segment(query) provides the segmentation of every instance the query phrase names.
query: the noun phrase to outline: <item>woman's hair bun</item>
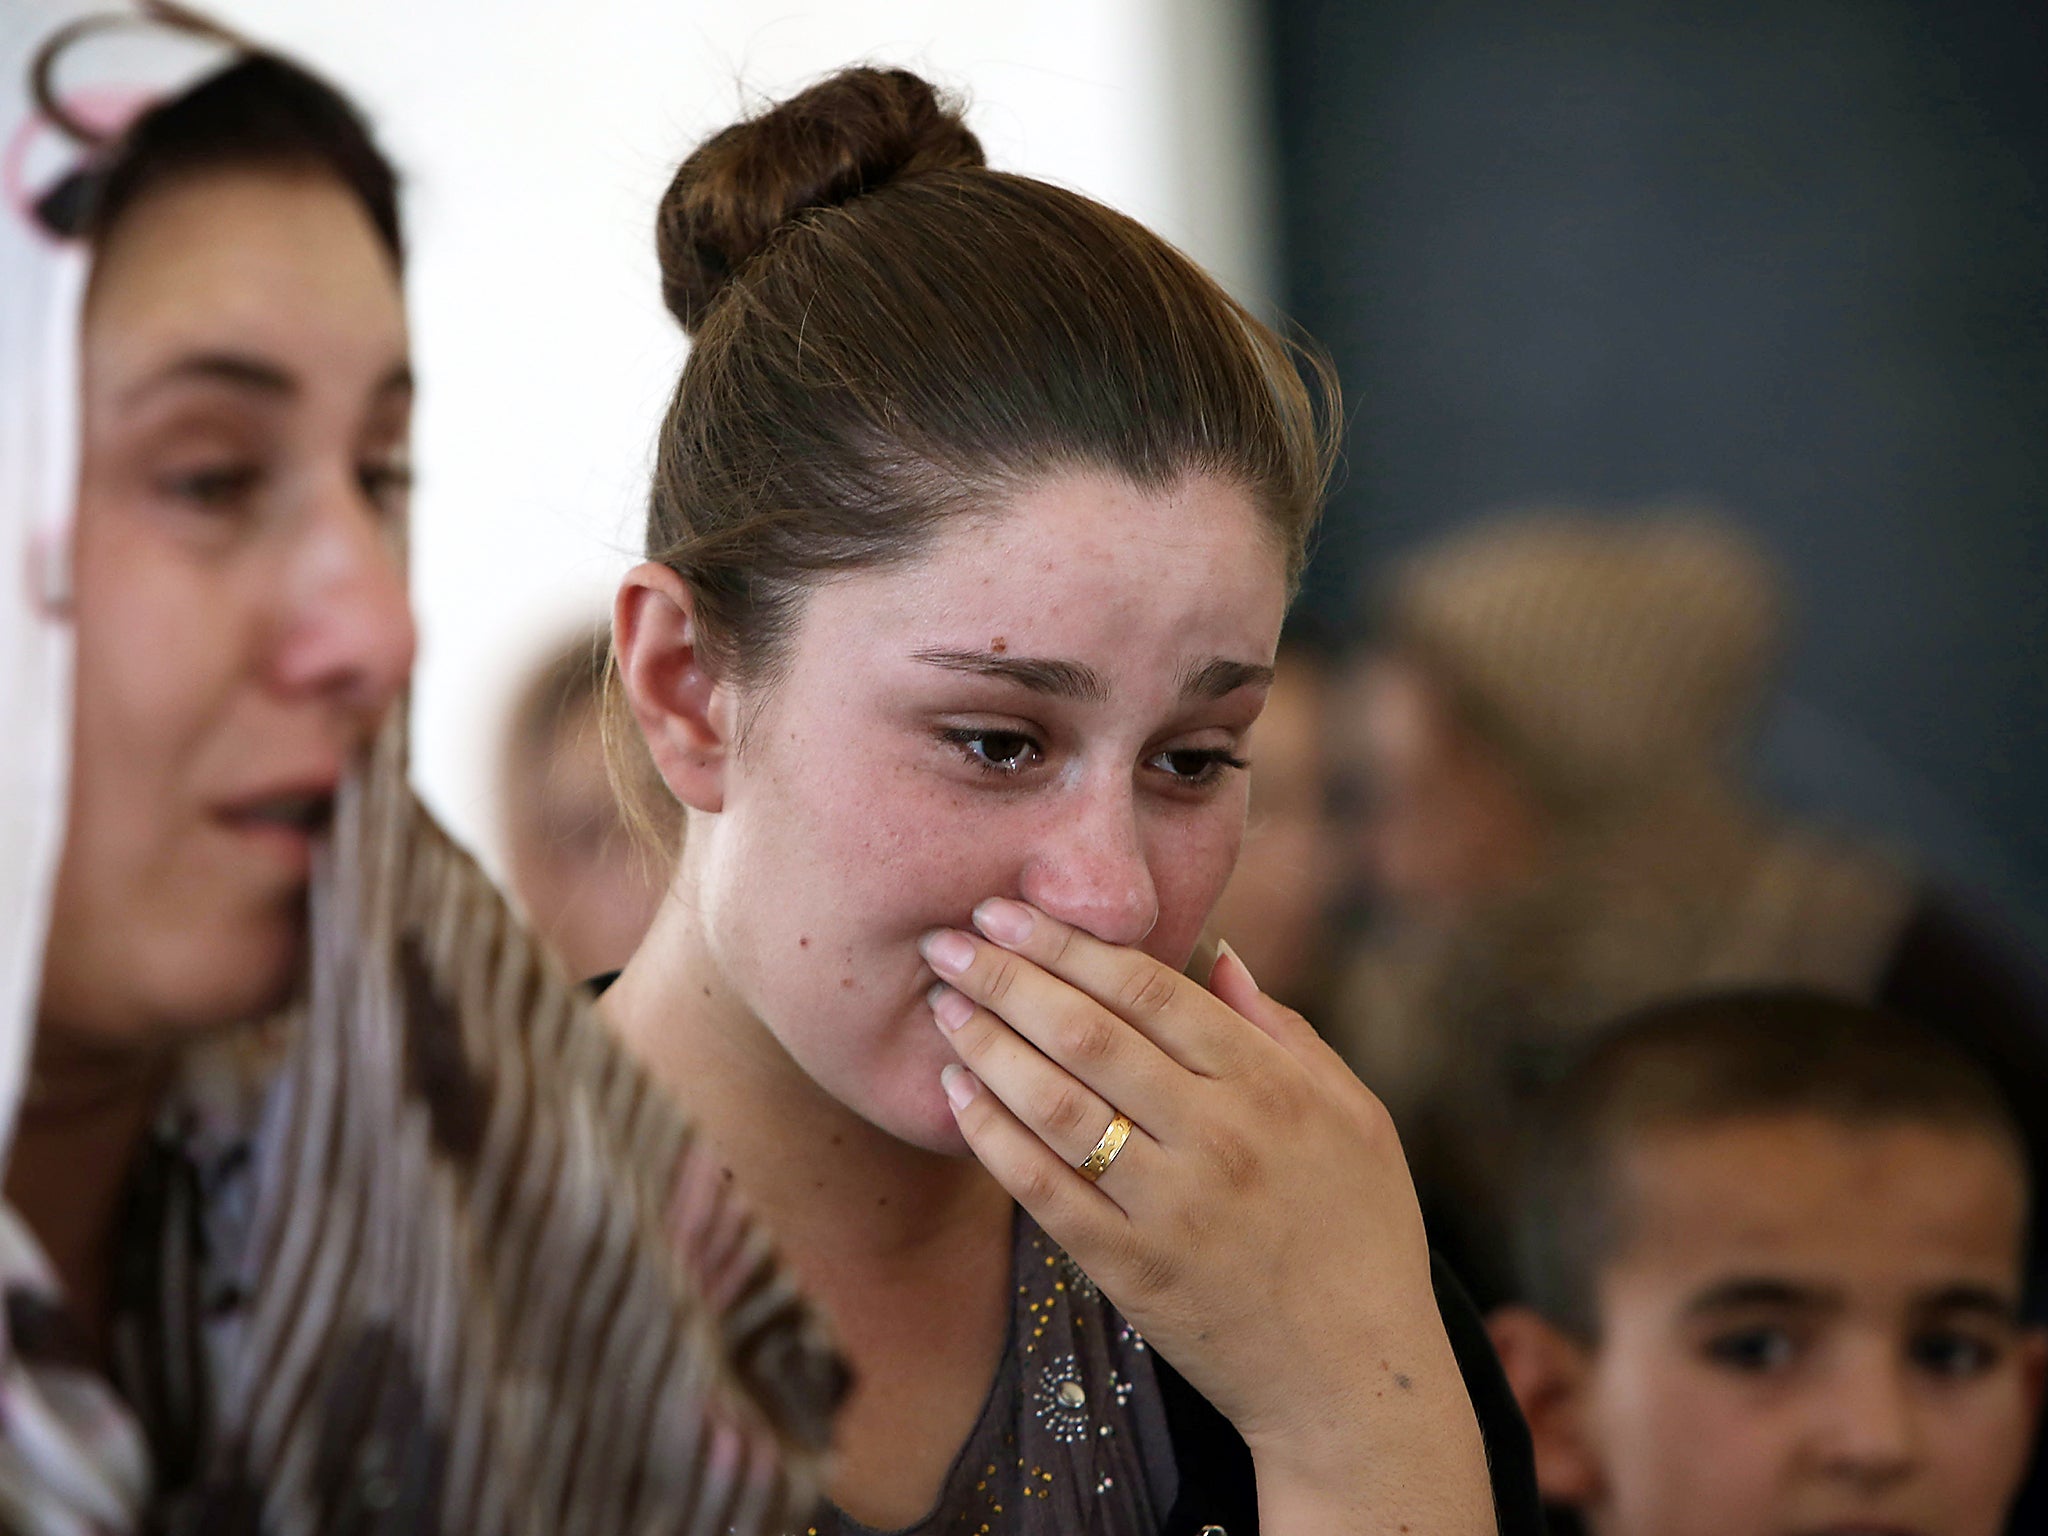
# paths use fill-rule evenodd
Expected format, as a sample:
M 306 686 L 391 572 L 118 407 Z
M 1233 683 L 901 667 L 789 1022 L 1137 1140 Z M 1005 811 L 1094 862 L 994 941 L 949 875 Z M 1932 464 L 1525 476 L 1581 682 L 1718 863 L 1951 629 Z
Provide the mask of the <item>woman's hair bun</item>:
M 922 78 L 906 70 L 857 67 L 839 72 L 757 116 L 726 128 L 703 143 L 682 163 L 661 202 L 656 231 L 665 302 L 686 331 L 693 334 L 735 273 L 765 246 L 779 227 L 808 209 L 838 205 L 903 176 L 986 164 L 982 148 L 953 103 Z

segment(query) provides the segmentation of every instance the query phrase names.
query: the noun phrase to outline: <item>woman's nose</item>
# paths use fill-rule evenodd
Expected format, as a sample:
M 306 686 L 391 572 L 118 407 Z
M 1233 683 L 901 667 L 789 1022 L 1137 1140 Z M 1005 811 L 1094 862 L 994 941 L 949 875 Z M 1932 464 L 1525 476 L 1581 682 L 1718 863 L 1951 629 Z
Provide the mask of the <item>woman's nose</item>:
M 393 530 L 351 484 L 323 494 L 299 531 L 282 594 L 286 608 L 272 668 L 278 684 L 289 692 L 327 697 L 348 711 L 374 719 L 404 690 L 415 658 L 416 635 L 404 568 Z
M 1129 789 L 1090 791 L 1054 810 L 1052 822 L 1025 869 L 1021 893 L 1024 899 L 1056 918 L 1111 944 L 1137 945 L 1149 935 L 1159 916 L 1157 892 L 1140 837 L 1136 807 Z

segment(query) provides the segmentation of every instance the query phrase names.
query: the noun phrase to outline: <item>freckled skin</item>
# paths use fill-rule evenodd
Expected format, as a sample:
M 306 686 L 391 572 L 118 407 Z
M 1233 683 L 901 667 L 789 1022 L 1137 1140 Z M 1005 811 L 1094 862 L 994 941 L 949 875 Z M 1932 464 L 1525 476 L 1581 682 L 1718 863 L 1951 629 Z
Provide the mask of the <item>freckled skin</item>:
M 1263 703 L 1260 688 L 1192 704 L 1180 692 L 1186 669 L 1219 657 L 1263 666 L 1273 656 L 1286 601 L 1283 561 L 1250 498 L 1223 482 L 1198 478 L 1159 494 L 1093 474 L 1041 483 L 994 516 L 951 525 L 919 561 L 830 582 L 810 594 L 785 667 L 726 774 L 720 811 L 692 814 L 682 874 L 730 1011 L 761 1026 L 822 1089 L 888 1133 L 930 1150 L 965 1153 L 938 1077 L 953 1056 L 932 1024 L 917 937 L 935 926 L 966 926 L 973 906 L 990 895 L 1018 896 L 1104 939 L 1183 964 L 1235 860 L 1245 813 L 1245 775 L 1229 771 L 1202 793 L 1170 792 L 1147 762 L 1166 749 L 1236 748 Z M 1095 668 L 1109 686 L 1103 701 L 1056 700 L 917 660 L 919 651 L 997 649 L 1015 658 L 1059 658 Z M 993 777 L 938 731 L 951 724 L 1030 732 L 1045 744 L 1042 767 L 1013 781 Z
M 1042 481 L 985 515 L 953 521 L 911 562 L 835 578 L 809 591 L 773 684 L 744 694 L 696 666 L 686 596 L 666 571 L 629 574 L 617 608 L 628 694 L 670 787 L 691 812 L 673 895 L 604 1004 L 611 1023 L 697 1118 L 846 1340 L 858 1383 L 839 1419 L 834 1500 L 870 1524 L 894 1529 L 924 1513 L 985 1397 L 1009 1327 L 1011 1197 L 968 1152 L 939 1078 L 956 1055 L 933 1019 L 919 938 L 936 927 L 964 927 L 983 899 L 1016 896 L 1097 937 L 1182 965 L 1233 865 L 1245 818 L 1245 774 L 1230 766 L 1261 707 L 1286 601 L 1285 560 L 1259 511 L 1233 486 L 1203 478 L 1148 492 L 1095 473 Z M 1093 681 L 1074 698 L 931 658 L 967 654 L 1045 680 Z M 1221 665 L 1251 672 L 1219 698 L 1190 687 Z

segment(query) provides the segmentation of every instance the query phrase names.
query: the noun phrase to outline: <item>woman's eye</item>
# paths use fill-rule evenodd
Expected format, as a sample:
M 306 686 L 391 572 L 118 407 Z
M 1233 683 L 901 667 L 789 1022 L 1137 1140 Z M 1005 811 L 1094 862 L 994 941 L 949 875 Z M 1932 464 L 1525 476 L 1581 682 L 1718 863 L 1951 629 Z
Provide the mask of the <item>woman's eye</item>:
M 1183 786 L 1204 787 L 1214 783 L 1228 772 L 1245 769 L 1248 765 L 1246 760 L 1222 749 L 1181 749 L 1159 753 L 1151 759 L 1151 764 Z
M 992 775 L 1010 776 L 1022 773 L 1043 761 L 1044 751 L 1033 738 L 1021 732 L 979 729 L 955 729 L 944 731 L 944 737 L 962 751 L 975 766 Z
M 1982 1375 L 1998 1362 L 2000 1351 L 1992 1341 L 1954 1330 L 1931 1330 L 1914 1335 L 1908 1345 L 1908 1355 L 1915 1367 L 1937 1377 L 1949 1379 L 1966 1379 Z
M 1736 1330 L 1715 1336 L 1707 1342 L 1705 1354 L 1715 1363 L 1743 1373 L 1764 1374 L 1784 1369 L 1792 1363 L 1797 1351 L 1796 1344 L 1789 1331 L 1776 1327 L 1755 1327 Z
M 413 486 L 413 474 L 409 465 L 401 462 L 363 464 L 358 471 L 358 480 L 364 494 L 384 517 L 393 517 L 403 514 Z
M 232 511 L 243 505 L 259 487 L 262 476 L 261 468 L 252 463 L 227 463 L 173 472 L 162 477 L 159 487 L 166 496 L 208 511 Z

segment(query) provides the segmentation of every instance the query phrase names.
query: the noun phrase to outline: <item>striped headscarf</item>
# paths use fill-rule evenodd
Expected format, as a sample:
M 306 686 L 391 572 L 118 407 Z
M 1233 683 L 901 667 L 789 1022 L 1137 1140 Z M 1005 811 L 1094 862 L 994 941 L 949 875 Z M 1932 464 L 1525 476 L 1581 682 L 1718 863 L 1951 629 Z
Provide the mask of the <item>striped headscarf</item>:
M 195 1043 L 142 1158 L 117 1246 L 112 1382 L 81 1351 L 33 1234 L 0 1209 L 0 1529 L 49 1536 L 142 1532 L 315 1533 L 769 1532 L 791 1528 L 813 1501 L 842 1369 L 709 1153 L 532 943 L 472 861 L 440 830 L 409 789 L 401 709 L 342 791 L 329 846 L 314 879 L 308 985 L 292 1014 Z M 66 574 L 78 460 L 77 346 L 90 249 L 66 235 L 56 206 L 140 107 L 186 90 L 240 55 L 242 45 L 156 6 L 99 21 L 107 0 L 9 0 L 0 30 L 0 639 L 0 1146 L 21 1100 L 68 778 L 70 630 Z M 32 62 L 66 29 L 76 29 L 53 79 L 68 120 L 105 129 L 104 143 L 79 145 L 35 101 Z

